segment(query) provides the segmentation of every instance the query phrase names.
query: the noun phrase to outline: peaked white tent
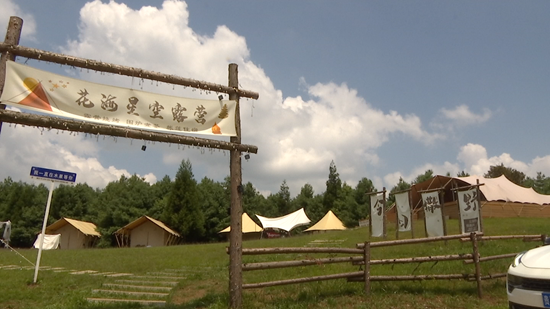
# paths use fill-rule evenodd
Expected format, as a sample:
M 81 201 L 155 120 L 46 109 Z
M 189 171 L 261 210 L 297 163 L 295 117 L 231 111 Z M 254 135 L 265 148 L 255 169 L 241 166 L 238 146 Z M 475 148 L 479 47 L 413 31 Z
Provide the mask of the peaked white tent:
M 343 224 L 331 210 L 329 210 L 324 217 L 311 227 L 305 230 L 305 232 L 321 231 L 338 230 L 345 230 L 346 228 Z
M 307 225 L 311 222 L 305 213 L 304 209 L 302 208 L 287 215 L 275 218 L 269 218 L 258 215 L 256 215 L 260 221 L 264 229 L 273 228 L 280 229 L 289 232 L 293 229 L 299 226 Z
M 242 233 L 246 233 L 261 232 L 263 229 L 254 222 L 248 215 L 248 214 L 243 212 L 242 217 Z M 228 226 L 228 227 L 218 233 L 227 233 L 231 231 L 230 226 Z
M 245 240 L 260 239 L 263 229 L 259 226 L 251 219 L 247 213 L 243 212 L 242 217 L 242 235 L 243 233 L 242 239 Z M 228 227 L 223 230 L 218 233 L 224 236 L 224 233 L 229 240 L 229 234 L 231 229 L 229 225 Z

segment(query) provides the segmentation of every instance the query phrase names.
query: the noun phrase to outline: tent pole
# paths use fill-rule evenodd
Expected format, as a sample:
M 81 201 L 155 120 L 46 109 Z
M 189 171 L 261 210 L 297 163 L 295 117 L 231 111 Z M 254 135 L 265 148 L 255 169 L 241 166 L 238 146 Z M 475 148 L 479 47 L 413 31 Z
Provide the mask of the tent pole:
M 43 248 L 46 227 L 50 209 L 52 194 L 54 189 L 55 183 L 56 182 L 52 181 L 51 182 L 47 203 L 42 227 L 42 236 L 40 241 L 38 254 L 37 259 L 35 266 L 35 269 L 33 283 L 37 282 L 38 273 L 40 261 Z

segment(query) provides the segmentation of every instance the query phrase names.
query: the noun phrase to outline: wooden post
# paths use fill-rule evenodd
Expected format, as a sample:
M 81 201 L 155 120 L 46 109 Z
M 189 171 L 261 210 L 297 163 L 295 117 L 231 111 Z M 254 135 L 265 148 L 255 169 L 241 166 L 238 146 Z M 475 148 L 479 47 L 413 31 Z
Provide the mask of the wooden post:
M 481 201 L 481 197 L 480 184 L 479 179 L 477 179 L 476 184 L 477 184 L 476 188 L 477 194 L 477 201 L 476 201 L 478 204 L 478 214 L 479 222 L 480 232 L 483 232 L 483 219 L 481 207 L 482 206 Z
M 410 188 L 408 192 L 408 196 L 410 215 L 410 220 L 411 236 L 413 239 L 415 238 L 414 233 L 414 223 L 413 225 L 414 220 L 413 216 L 414 214 L 414 210 L 412 205 L 411 204 L 411 193 Z
M 229 248 L 230 258 L 229 281 L 230 303 L 230 308 L 236 309 L 242 307 L 242 189 L 241 150 L 235 149 L 230 151 L 230 176 L 231 198 L 230 221 L 230 244 Z M 235 115 L 236 136 L 230 138 L 231 143 L 241 144 L 240 106 L 238 93 L 229 94 L 229 100 L 237 100 Z M 229 87 L 238 89 L 238 65 L 233 63 L 229 65 Z
M 398 240 L 399 238 L 399 218 L 397 209 L 397 205 L 395 203 L 394 208 L 395 206 L 396 222 L 396 234 L 395 239 Z
M 369 195 L 368 199 L 369 199 L 369 218 L 369 223 L 368 221 L 369 226 L 368 231 L 369 233 L 368 238 L 371 239 L 372 237 L 372 218 L 373 210 L 372 199 L 370 195 Z
M 441 190 L 439 194 L 437 195 L 439 195 L 441 210 L 441 214 L 443 225 L 443 233 L 445 237 L 447 234 L 447 228 L 446 226 L 447 224 L 445 216 L 445 199 L 444 201 L 445 191 L 443 190 Z
M 476 272 L 475 276 L 477 284 L 478 297 L 481 299 L 482 297 L 481 277 L 480 262 L 479 257 L 480 259 L 477 240 L 477 233 L 473 232 L 470 234 L 470 238 L 472 242 L 473 250 L 473 260 L 475 264 L 475 272 Z
M 370 294 L 370 242 L 365 242 L 364 245 L 364 267 L 365 265 L 364 272 L 364 286 L 365 294 L 368 295 Z
M 422 193 L 420 193 L 422 204 L 423 213 L 424 219 L 423 217 L 424 223 L 424 227 L 425 235 L 426 239 L 428 236 L 426 214 L 427 211 L 424 199 L 422 195 Z
M 23 21 L 21 18 L 15 16 L 11 16 L 9 21 L 5 38 L 4 43 L 12 45 L 18 45 L 19 43 L 22 29 Z M 7 52 L 3 52 L 0 58 L 0 96 L 2 93 L 4 88 L 5 82 L 6 68 L 6 64 L 8 60 L 14 61 L 16 56 Z M 0 104 L 0 110 L 3 110 L 7 107 L 3 104 Z M 0 131 L 1 133 L 2 122 L 0 122 Z
M 387 226 L 386 203 L 386 189 L 387 188 L 383 187 L 383 194 L 382 192 L 383 198 L 383 203 L 382 207 L 383 213 L 382 211 L 383 227 L 383 239 L 386 240 L 387 238 Z

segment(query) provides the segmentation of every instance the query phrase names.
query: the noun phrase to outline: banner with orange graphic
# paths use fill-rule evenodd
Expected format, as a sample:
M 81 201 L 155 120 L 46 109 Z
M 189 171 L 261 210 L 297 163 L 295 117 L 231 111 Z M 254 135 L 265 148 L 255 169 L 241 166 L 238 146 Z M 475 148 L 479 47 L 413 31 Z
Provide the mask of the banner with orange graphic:
M 136 129 L 149 130 L 172 133 L 186 133 L 229 136 L 236 136 L 235 121 L 236 102 L 229 100 L 208 100 L 184 98 L 164 95 L 88 82 L 59 75 L 37 69 L 8 60 L 5 85 L 1 98 L 2 103 L 16 107 L 78 120 L 126 127 Z

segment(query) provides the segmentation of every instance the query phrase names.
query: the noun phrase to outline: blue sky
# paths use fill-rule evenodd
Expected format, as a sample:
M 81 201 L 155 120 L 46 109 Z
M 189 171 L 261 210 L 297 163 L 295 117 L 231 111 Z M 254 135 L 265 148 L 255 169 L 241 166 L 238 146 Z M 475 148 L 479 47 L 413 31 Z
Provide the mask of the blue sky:
M 324 192 L 330 162 L 334 160 L 342 180 L 353 186 L 363 177 L 373 180 L 378 189 L 393 187 L 401 176 L 408 182 L 429 168 L 440 174 L 466 172 L 482 176 L 492 165 L 503 163 L 534 177 L 538 171 L 550 176 L 550 146 L 544 137 L 550 128 L 547 118 L 550 113 L 550 39 L 550 1 L 343 1 L 141 1 L 113 2 L 57 1 L 1 0 L 0 24 L 6 25 L 10 15 L 21 16 L 25 21 L 21 45 L 153 70 L 223 84 L 227 84 L 227 65 L 232 62 L 239 64 L 239 80 L 242 88 L 260 93 L 260 100 L 241 100 L 242 142 L 259 146 L 258 154 L 243 162 L 243 180 L 252 182 L 261 193 L 277 192 L 285 179 L 294 197 L 305 183 L 313 185 L 316 193 Z M 123 175 L 139 174 L 152 183 L 166 175 L 173 178 L 182 159 L 190 159 L 197 180 L 205 176 L 220 181 L 229 174 L 229 154 L 148 142 L 146 152 L 140 150 L 143 141 L 70 135 L 66 132 L 46 132 L 4 124 L 0 138 L 0 177 L 32 182 L 28 175 L 32 165 L 77 172 L 78 180 L 99 188 Z M 164 85 L 151 84 L 29 60 L 26 64 L 45 70 L 102 83 L 168 94 L 211 99 L 208 95 Z

